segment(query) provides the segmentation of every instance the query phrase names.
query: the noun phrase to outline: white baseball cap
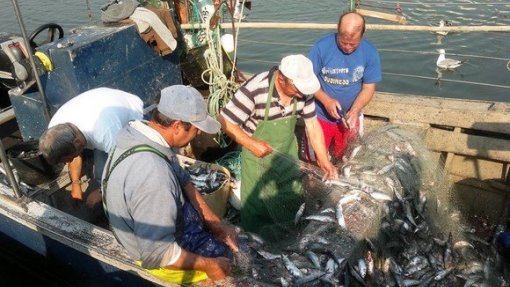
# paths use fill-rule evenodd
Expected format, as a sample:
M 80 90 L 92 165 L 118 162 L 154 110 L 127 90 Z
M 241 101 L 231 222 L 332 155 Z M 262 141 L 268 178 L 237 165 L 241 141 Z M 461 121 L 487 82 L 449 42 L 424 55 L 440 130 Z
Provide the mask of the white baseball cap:
M 279 69 L 283 75 L 290 79 L 296 87 L 302 94 L 309 95 L 315 94 L 320 88 L 320 84 L 313 70 L 313 64 L 308 58 L 300 54 L 295 55 L 290 55 L 283 58 L 279 66 Z
M 180 120 L 184 122 L 188 122 L 204 132 L 210 134 L 218 133 L 221 127 L 219 122 L 210 116 L 208 115 L 206 102 L 200 92 L 191 86 L 177 85 L 172 86 L 161 89 L 161 97 L 157 107 L 158 111 L 173 120 Z

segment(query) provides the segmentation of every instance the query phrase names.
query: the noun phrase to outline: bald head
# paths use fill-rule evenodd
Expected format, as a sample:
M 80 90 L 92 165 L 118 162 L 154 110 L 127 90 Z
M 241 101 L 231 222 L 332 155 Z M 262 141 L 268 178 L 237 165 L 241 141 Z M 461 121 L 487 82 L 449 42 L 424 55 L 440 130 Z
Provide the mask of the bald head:
M 349 12 L 341 15 L 338 25 L 338 31 L 341 36 L 352 37 L 363 36 L 365 29 L 365 22 L 363 16 L 357 13 L 353 12 Z
M 364 19 L 360 14 L 353 12 L 347 12 L 349 13 L 342 14 L 339 20 L 338 27 L 337 43 L 340 49 L 346 54 L 351 54 L 357 49 L 361 42 L 362 37 L 365 30 L 365 23 Z

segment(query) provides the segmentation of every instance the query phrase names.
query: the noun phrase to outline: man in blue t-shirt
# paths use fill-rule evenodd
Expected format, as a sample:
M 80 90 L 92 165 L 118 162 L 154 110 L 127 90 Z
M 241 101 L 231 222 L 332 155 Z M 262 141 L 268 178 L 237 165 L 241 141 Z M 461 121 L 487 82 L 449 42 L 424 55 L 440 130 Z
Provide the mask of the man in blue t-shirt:
M 362 116 L 361 111 L 370 101 L 374 95 L 376 83 L 381 81 L 381 71 L 378 51 L 370 42 L 363 38 L 366 24 L 362 15 L 352 12 L 348 12 L 340 16 L 338 27 L 338 33 L 329 34 L 317 41 L 312 48 L 308 55 L 314 66 L 314 71 L 320 81 L 321 89 L 315 94 L 316 112 L 324 133 L 326 147 L 328 151 L 333 144 L 332 156 L 339 159 L 344 153 L 349 141 L 355 139 L 362 125 Z M 309 148 L 308 140 L 305 135 L 304 140 L 305 157 L 310 160 L 315 161 L 313 150 Z

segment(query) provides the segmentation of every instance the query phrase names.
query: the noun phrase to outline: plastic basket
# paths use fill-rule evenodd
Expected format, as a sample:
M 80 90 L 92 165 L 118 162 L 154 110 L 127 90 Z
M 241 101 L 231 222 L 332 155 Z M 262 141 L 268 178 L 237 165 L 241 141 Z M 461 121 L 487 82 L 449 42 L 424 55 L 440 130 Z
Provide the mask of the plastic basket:
M 187 169 L 198 167 L 213 171 L 219 171 L 225 174 L 226 178 L 224 182 L 214 191 L 208 194 L 202 194 L 205 200 L 211 209 L 218 217 L 223 218 L 226 212 L 227 207 L 227 203 L 229 199 L 231 190 L 230 178 L 231 178 L 230 172 L 224 167 L 216 164 L 204 162 L 180 155 L 177 155 L 177 158 L 181 166 Z

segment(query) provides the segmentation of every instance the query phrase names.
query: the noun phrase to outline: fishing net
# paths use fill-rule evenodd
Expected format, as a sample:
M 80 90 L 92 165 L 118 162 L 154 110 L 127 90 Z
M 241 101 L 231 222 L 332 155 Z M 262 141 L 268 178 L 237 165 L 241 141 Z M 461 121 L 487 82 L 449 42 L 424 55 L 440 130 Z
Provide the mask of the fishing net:
M 502 280 L 494 270 L 493 250 L 488 242 L 474 236 L 450 202 L 450 188 L 445 173 L 439 166 L 439 158 L 432 156 L 421 141 L 422 130 L 408 131 L 393 125 L 388 125 L 377 129 L 351 145 L 342 161 L 337 164 L 341 176 L 337 181 L 321 182 L 321 172 L 317 167 L 301 162 L 294 163 L 301 169 L 304 188 L 304 202 L 295 214 L 295 228 L 280 241 L 264 241 L 255 234 L 245 233 L 240 234 L 241 253 L 237 255 L 237 270 L 233 276 L 238 286 L 327 286 L 483 286 L 501 286 Z

